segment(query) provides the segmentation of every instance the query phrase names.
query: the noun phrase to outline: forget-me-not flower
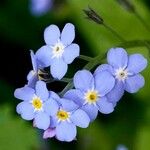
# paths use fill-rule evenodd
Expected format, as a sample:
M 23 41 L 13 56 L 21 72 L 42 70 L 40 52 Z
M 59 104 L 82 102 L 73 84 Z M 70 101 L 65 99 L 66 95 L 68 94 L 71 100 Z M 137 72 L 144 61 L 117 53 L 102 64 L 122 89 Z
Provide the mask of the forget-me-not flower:
M 78 108 L 79 106 L 77 105 L 72 101 L 68 99 L 61 98 L 60 100 L 59 98 L 59 108 L 55 116 L 52 117 L 53 127 L 52 129 L 51 127 L 44 132 L 43 138 L 50 138 L 54 136 L 59 140 L 61 141 L 65 141 L 69 142 L 75 139 L 76 137 L 77 131 L 76 126 L 83 128 L 87 128 L 89 124 L 90 120 L 90 119 L 86 113 L 82 110 Z
M 114 86 L 115 82 L 115 80 L 110 73 L 106 71 L 98 73 L 94 77 L 91 72 L 87 70 L 81 70 L 83 71 L 78 71 L 74 76 L 74 85 L 76 89 L 69 90 L 64 96 L 64 97 L 72 100 L 82 108 L 89 116 L 92 122 L 97 116 L 98 112 L 98 109 L 101 113 L 108 114 L 112 112 L 113 112 L 114 108 L 113 104 L 108 101 L 106 96 L 105 95 L 111 91 Z
M 125 146 L 120 144 L 120 145 L 117 146 L 116 150 L 127 150 L 129 149 Z
M 52 7 L 53 5 L 53 0 L 30 0 L 29 8 L 32 15 L 39 17 L 46 14 Z
M 79 56 L 79 47 L 77 44 L 73 43 L 72 43 L 75 37 L 75 29 L 73 24 L 69 23 L 67 23 L 63 29 L 61 34 L 59 28 L 55 25 L 51 25 L 46 28 L 44 32 L 44 38 L 46 45 L 42 47 L 37 51 L 36 55 L 38 59 L 43 65 L 43 67 L 47 67 L 50 66 L 50 71 L 53 77 L 59 79 L 61 79 L 66 73 L 68 68 L 68 64 L 72 63 L 75 58 Z
M 101 65 L 96 69 L 95 74 L 99 73 L 102 71 L 106 70 L 108 71 L 114 76 L 115 80 L 115 85 L 111 92 L 110 93 L 109 92 L 107 96 L 110 102 L 117 102 L 123 96 L 124 92 L 124 90 L 130 93 L 134 93 L 138 91 L 139 89 L 143 87 L 145 82 L 143 76 L 140 74 L 139 73 L 146 68 L 147 64 L 147 60 L 140 54 L 133 54 L 128 56 L 127 52 L 122 48 L 112 48 L 108 51 L 107 58 L 108 64 L 105 64 Z
M 33 70 L 30 71 L 27 76 L 28 84 L 29 87 L 34 88 L 37 81 L 40 80 L 40 75 L 39 77 L 40 70 L 38 61 L 32 50 L 30 52 L 31 59 Z
M 36 89 L 31 88 L 27 86 L 15 90 L 14 94 L 16 98 L 23 100 L 23 102 L 19 103 L 17 106 L 17 113 L 21 115 L 22 118 L 26 120 L 30 120 L 34 119 L 33 123 L 37 128 L 46 130 L 50 125 L 50 116 L 52 116 L 56 114 L 58 108 L 58 104 L 57 103 L 53 98 L 52 93 L 47 90 L 45 82 L 41 81 L 37 81 L 35 88 Z

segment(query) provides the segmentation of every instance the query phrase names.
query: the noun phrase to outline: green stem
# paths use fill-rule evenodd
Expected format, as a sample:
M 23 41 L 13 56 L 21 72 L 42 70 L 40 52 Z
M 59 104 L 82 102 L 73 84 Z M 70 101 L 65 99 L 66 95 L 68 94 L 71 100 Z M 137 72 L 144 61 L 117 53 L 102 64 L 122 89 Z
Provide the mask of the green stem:
M 146 22 L 145 21 L 136 10 L 134 13 L 134 14 L 138 20 L 142 23 L 145 28 L 150 32 L 150 28 Z
M 122 42 L 123 42 L 127 41 L 121 36 L 111 27 L 103 23 L 103 26 L 113 34 Z
M 94 58 L 88 56 L 82 55 L 81 54 L 78 58 L 86 61 L 90 61 Z

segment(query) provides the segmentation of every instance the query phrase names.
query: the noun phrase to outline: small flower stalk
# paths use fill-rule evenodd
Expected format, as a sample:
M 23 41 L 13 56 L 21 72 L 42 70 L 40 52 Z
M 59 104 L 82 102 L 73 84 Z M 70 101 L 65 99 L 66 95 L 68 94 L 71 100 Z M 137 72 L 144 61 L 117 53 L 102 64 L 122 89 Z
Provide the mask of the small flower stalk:
M 98 66 L 93 72 L 89 72 L 88 68 L 77 71 L 72 79 L 68 80 L 64 78 L 68 69 L 68 64 L 71 64 L 76 58 L 80 56 L 80 46 L 72 41 L 75 39 L 75 28 L 73 24 L 67 22 L 61 33 L 57 25 L 51 25 L 46 28 L 44 32 L 44 37 L 45 45 L 38 49 L 34 55 L 33 51 L 30 51 L 32 65 L 32 69 L 27 76 L 27 84 L 21 88 L 15 89 L 14 96 L 21 101 L 16 108 L 17 113 L 24 119 L 28 121 L 33 120 L 33 126 L 43 131 L 43 139 L 51 138 L 55 138 L 60 141 L 70 142 L 77 139 L 77 127 L 86 128 L 96 119 L 99 113 L 108 115 L 114 111 L 118 103 L 125 92 L 132 93 L 136 93 L 144 86 L 145 82 L 144 78 L 140 73 L 147 67 L 147 61 L 142 54 L 134 54 L 128 55 L 126 50 L 122 48 L 111 48 L 107 53 L 107 62 L 103 64 L 96 60 L 100 57 L 93 58 L 88 62 L 95 62 L 94 66 Z M 53 91 L 52 91 L 47 88 L 48 81 L 54 79 L 52 80 L 68 81 L 70 86 L 65 87 L 66 92 L 61 96 Z M 90 7 L 89 10 L 84 10 L 84 11 L 90 19 L 99 24 L 103 24 L 103 19 L 93 10 Z

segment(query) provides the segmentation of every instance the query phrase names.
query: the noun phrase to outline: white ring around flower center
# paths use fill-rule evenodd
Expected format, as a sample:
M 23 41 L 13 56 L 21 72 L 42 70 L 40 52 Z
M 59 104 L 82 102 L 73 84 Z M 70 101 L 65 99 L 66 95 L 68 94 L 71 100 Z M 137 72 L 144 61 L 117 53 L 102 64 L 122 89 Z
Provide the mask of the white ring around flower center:
M 96 105 L 96 101 L 98 100 L 100 96 L 98 92 L 99 91 L 93 90 L 88 90 L 84 95 L 85 103 L 83 104 L 89 103 L 87 104 L 92 104 Z
M 66 121 L 70 122 L 70 118 L 69 120 L 70 116 L 71 113 L 64 110 L 60 109 L 57 113 L 56 115 L 58 120 L 58 123 L 62 121 Z
M 35 94 L 30 102 L 32 105 L 34 109 L 34 113 L 36 111 L 43 111 L 43 101 L 40 99 L 41 98 L 36 95 Z
M 62 57 L 62 55 L 64 51 L 65 46 L 63 44 L 63 42 L 62 44 L 59 40 L 55 45 L 51 47 L 52 49 L 52 58 L 56 58 L 54 57 L 58 58 Z
M 129 73 L 126 69 L 120 68 L 118 70 L 117 68 L 115 72 L 115 76 L 119 81 L 123 81 L 124 83 L 125 79 L 127 79 L 127 78 L 129 74 Z

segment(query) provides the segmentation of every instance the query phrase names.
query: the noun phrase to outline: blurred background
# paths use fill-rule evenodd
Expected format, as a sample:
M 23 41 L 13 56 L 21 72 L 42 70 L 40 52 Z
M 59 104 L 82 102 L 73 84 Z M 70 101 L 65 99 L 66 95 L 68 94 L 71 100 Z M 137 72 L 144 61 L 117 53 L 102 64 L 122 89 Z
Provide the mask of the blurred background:
M 115 150 L 118 145 L 121 144 L 125 145 L 130 150 L 150 150 L 150 82 L 149 78 L 150 74 L 150 66 L 147 67 L 142 73 L 145 78 L 145 86 L 136 94 L 125 94 L 118 104 L 113 113 L 108 115 L 99 114 L 98 118 L 86 129 L 78 129 L 77 140 L 70 143 L 64 143 L 60 142 L 55 139 L 42 140 L 42 131 L 32 127 L 32 123 L 24 120 L 16 113 L 16 105 L 21 101 L 19 101 L 13 97 L 13 93 L 16 88 L 24 86 L 27 83 L 26 76 L 32 68 L 30 57 L 30 49 L 34 50 L 35 53 L 38 48 L 44 45 L 43 34 L 44 29 L 51 24 L 56 24 L 62 29 L 65 24 L 69 22 L 73 23 L 76 28 L 76 37 L 75 42 L 79 44 L 81 49 L 81 54 L 93 57 L 100 54 L 103 55 L 110 48 L 120 46 L 125 47 L 129 54 L 136 53 L 141 53 L 147 58 L 149 63 L 150 49 L 150 0 L 130 0 L 132 6 L 128 5 L 122 0 L 40 0 L 0 0 L 0 48 L 1 52 L 0 57 L 0 150 L 85 150 Z M 117 32 L 124 40 L 120 39 L 107 28 L 103 25 L 99 25 L 87 19 L 82 9 L 88 9 L 88 6 L 95 10 L 103 19 L 106 25 Z M 67 77 L 72 77 L 75 72 L 83 67 L 88 62 L 76 59 L 70 67 Z M 59 92 L 65 87 L 64 83 L 55 82 L 49 86 L 49 89 Z

